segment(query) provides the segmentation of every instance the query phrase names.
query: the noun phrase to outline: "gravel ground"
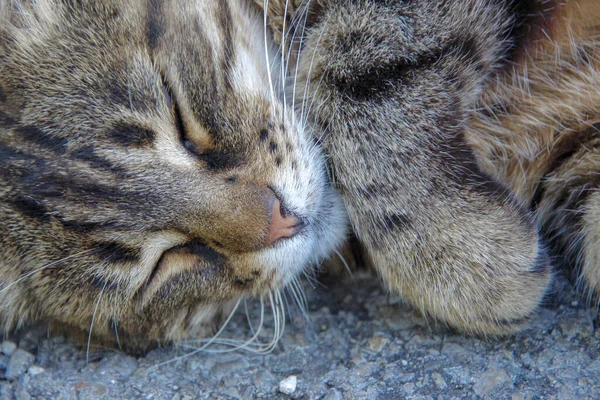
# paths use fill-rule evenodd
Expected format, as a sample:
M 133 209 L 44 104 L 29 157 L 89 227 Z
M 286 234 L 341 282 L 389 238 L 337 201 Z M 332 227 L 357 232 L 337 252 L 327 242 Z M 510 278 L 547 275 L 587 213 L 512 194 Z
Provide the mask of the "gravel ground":
M 399 301 L 386 295 L 375 276 L 363 271 L 355 273 L 354 278 L 326 278 L 317 289 L 306 286 L 311 322 L 305 323 L 298 310 L 288 319 L 285 333 L 274 351 L 266 355 L 257 355 L 243 351 L 221 354 L 196 354 L 172 361 L 186 352 L 181 348 L 168 348 L 151 351 L 144 357 L 136 358 L 111 350 L 95 353 L 86 364 L 85 350 L 60 336 L 47 337 L 43 328 L 35 328 L 5 339 L 2 343 L 0 358 L 0 398 L 28 399 L 33 398 L 94 399 L 98 398 L 207 399 L 293 398 L 322 399 L 395 399 L 506 398 L 512 399 L 551 398 L 561 399 L 600 398 L 600 331 L 595 309 L 587 308 L 563 277 L 559 280 L 552 295 L 529 329 L 515 336 L 489 339 L 466 337 L 442 327 L 432 326 Z M 242 312 L 232 323 L 233 334 L 249 330 Z

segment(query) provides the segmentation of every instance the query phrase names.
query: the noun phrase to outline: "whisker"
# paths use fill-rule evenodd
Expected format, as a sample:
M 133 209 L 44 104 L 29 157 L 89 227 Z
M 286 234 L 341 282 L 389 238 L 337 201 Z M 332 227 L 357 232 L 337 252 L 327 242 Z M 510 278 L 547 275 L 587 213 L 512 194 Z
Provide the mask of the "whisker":
M 114 314 L 113 319 L 114 317 L 113 323 L 114 331 L 117 344 L 119 349 L 122 350 L 118 332 L 118 297 L 120 281 L 117 281 L 114 298 Z
M 310 275 L 308 271 L 303 271 L 303 274 L 307 279 L 313 289 L 317 289 L 317 287 L 326 288 L 326 286 L 321 283 L 317 278 L 315 274 L 315 271 L 311 269 L 310 271 L 311 273 Z
M 336 249 L 334 252 L 340 259 L 344 265 L 352 280 L 353 278 L 354 280 L 354 276 L 352 271 L 348 264 L 340 252 Z
M 286 0 L 284 11 L 282 29 L 282 37 L 280 45 L 281 53 L 281 88 L 284 106 L 283 107 L 284 110 L 283 115 L 285 116 L 287 109 L 287 101 L 285 93 L 286 82 L 285 55 L 286 31 L 286 27 L 287 15 L 289 0 Z
M 309 117 L 311 112 L 312 111 L 316 101 L 317 97 L 313 97 L 309 105 L 305 111 L 306 114 L 302 117 L 304 117 L 303 123 L 305 126 L 308 122 Z M 323 81 L 325 75 L 323 74 L 319 80 L 319 81 L 314 89 L 313 89 L 315 92 L 319 90 Z M 322 104 L 326 103 L 329 99 L 331 95 L 329 93 L 325 98 L 321 99 L 320 104 Z M 319 135 L 319 140 L 321 140 L 323 136 L 325 131 L 324 131 Z
M 276 104 L 275 103 L 275 93 L 273 85 L 271 69 L 271 63 L 269 55 L 268 43 L 267 28 L 267 12 L 269 4 L 269 0 L 264 0 L 264 19 L 263 23 L 264 27 L 264 37 L 265 53 L 267 69 L 267 73 L 269 82 L 269 86 L 271 97 L 272 105 Z
M 89 329 L 87 342 L 86 353 L 86 364 L 90 363 L 89 362 L 89 352 L 92 334 L 93 327 L 98 309 L 102 296 L 106 287 L 108 283 L 108 279 L 106 278 L 103 286 L 98 296 L 95 306 L 90 325 L 90 329 Z
M 57 265 L 68 260 L 97 251 L 102 249 L 90 249 L 76 254 L 70 255 L 62 259 L 52 262 L 34 270 L 27 273 L 23 275 L 15 281 L 11 283 L 5 287 L 0 290 L 0 294 L 27 278 L 43 270 Z
M 299 309 L 305 320 L 309 320 L 308 311 L 307 313 L 308 305 L 303 290 L 300 283 L 296 277 L 290 282 L 290 289 L 297 305 Z
M 317 54 L 317 50 L 324 34 L 325 30 L 323 30 L 320 34 L 314 49 L 313 48 L 313 53 L 309 67 L 307 75 L 304 89 L 303 96 L 301 111 L 301 119 L 302 117 L 304 120 L 305 104 L 310 86 L 310 80 L 314 63 L 315 58 Z
M 179 361 L 186 358 L 190 357 L 203 351 L 214 342 L 215 342 L 224 331 L 232 319 L 240 304 L 243 297 L 240 297 L 224 323 L 214 336 L 210 339 L 204 345 L 197 349 L 191 352 L 164 362 L 156 364 L 150 368 L 155 368 L 175 362 Z
M 295 111 L 295 105 L 297 85 L 298 73 L 299 61 L 300 59 L 299 54 L 301 53 L 304 43 L 306 25 L 308 18 L 308 12 L 311 0 L 309 0 L 306 5 L 303 11 L 304 17 L 303 25 L 302 30 L 299 46 L 297 53 L 295 70 L 294 77 L 293 89 L 292 102 L 292 107 Z M 302 119 L 302 112 L 301 115 L 301 121 Z

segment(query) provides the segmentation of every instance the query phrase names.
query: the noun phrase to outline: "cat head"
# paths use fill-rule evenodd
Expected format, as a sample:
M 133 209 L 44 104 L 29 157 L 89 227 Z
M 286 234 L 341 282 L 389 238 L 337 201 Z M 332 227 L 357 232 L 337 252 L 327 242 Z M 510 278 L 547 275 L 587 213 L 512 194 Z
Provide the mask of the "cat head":
M 93 335 L 111 337 L 114 331 L 136 345 L 202 336 L 213 330 L 215 321 L 244 295 L 263 295 L 282 288 L 304 269 L 330 254 L 344 237 L 346 223 L 343 205 L 328 184 L 324 156 L 283 96 L 282 64 L 265 28 L 261 11 L 241 0 L 210 0 L 129 2 L 114 0 L 88 2 L 11 0 L 0 3 L 0 290 L 1 323 L 7 329 L 35 320 L 64 323 L 87 331 L 93 321 Z

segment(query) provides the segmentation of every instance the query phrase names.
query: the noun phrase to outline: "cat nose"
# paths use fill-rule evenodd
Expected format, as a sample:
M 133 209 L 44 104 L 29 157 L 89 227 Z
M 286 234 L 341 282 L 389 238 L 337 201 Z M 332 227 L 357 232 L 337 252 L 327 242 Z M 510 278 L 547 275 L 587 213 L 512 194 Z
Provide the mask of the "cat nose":
M 291 213 L 282 206 L 278 198 L 274 198 L 272 210 L 271 221 L 267 238 L 264 244 L 265 247 L 269 246 L 278 240 L 284 238 L 290 238 L 296 235 L 305 227 L 305 223 L 299 218 Z

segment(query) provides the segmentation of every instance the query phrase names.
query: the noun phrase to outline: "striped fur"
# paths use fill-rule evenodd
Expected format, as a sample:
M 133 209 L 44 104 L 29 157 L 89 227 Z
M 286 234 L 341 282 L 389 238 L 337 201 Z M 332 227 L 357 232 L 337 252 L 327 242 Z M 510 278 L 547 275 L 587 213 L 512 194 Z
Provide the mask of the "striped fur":
M 327 184 L 324 157 L 282 99 L 276 46 L 265 35 L 262 15 L 251 3 L 240 0 L 158 0 L 140 1 L 0 0 L 0 324 L 5 331 L 35 321 L 64 324 L 87 331 L 93 329 L 93 335 L 141 348 L 160 342 L 205 336 L 241 296 L 264 295 L 280 289 L 311 264 L 327 256 L 343 238 L 346 224 L 342 203 Z M 287 210 L 301 217 L 307 226 L 299 235 L 262 248 L 269 228 L 268 198 L 275 193 Z
M 290 35 L 278 35 L 298 54 L 297 91 L 299 108 L 316 128 L 318 137 L 327 154 L 334 184 L 343 197 L 355 232 L 389 289 L 400 294 L 425 314 L 468 332 L 488 334 L 507 333 L 524 326 L 541 301 L 552 279 L 551 264 L 560 261 L 578 268 L 589 288 L 600 295 L 600 245 L 598 184 L 600 129 L 599 6 L 594 0 L 569 1 L 517 0 L 397 1 L 343 0 L 274 0 L 268 8 L 275 31 L 289 26 Z

